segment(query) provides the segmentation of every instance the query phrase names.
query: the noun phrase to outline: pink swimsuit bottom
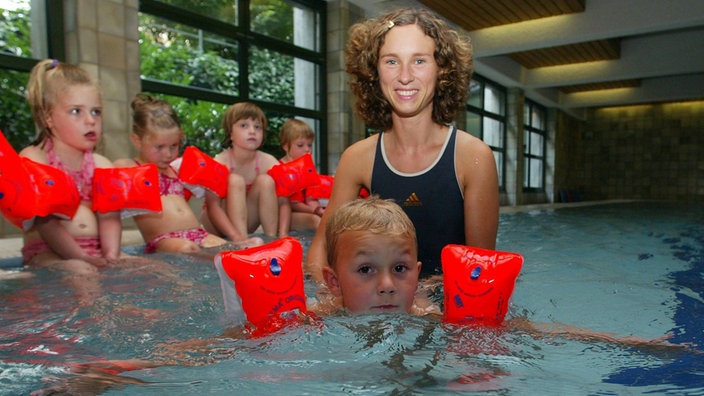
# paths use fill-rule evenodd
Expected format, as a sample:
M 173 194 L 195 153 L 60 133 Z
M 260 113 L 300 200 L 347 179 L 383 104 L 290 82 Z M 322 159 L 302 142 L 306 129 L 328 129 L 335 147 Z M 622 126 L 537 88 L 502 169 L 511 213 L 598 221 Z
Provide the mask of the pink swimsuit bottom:
M 48 244 L 41 239 L 37 239 L 24 245 L 21 250 L 23 257 L 23 263 L 29 263 L 31 259 L 40 254 L 48 251 L 52 251 Z M 102 255 L 100 240 L 96 237 L 75 237 L 74 239 L 83 250 L 84 252 L 93 257 L 101 257 Z
M 167 239 L 173 238 L 184 239 L 189 240 L 196 243 L 200 246 L 201 242 L 209 235 L 208 232 L 201 228 L 194 228 L 186 230 L 176 231 L 160 235 L 156 237 L 147 243 L 145 247 L 145 253 L 153 253 L 157 251 L 156 245 L 161 241 Z

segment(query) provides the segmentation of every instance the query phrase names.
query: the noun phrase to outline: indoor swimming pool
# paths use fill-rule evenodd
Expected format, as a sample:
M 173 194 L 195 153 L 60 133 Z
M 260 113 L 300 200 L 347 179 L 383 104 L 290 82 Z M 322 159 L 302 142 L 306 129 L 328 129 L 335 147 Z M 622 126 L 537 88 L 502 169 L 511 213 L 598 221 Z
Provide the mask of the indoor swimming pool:
M 268 336 L 244 339 L 222 338 L 204 348 L 196 341 L 213 339 L 225 331 L 221 288 L 212 260 L 163 253 L 149 257 L 168 266 L 148 262 L 140 266 L 104 270 L 98 294 L 88 303 L 78 304 L 74 291 L 53 272 L 39 269 L 32 278 L 0 281 L 0 394 L 26 394 L 55 387 L 90 393 L 161 395 L 224 394 L 359 394 L 443 394 L 468 391 L 494 395 L 581 395 L 704 394 L 704 205 L 651 202 L 625 202 L 501 213 L 497 249 L 521 253 L 526 258 L 514 291 L 508 318 L 524 318 L 534 323 L 561 324 L 617 335 L 656 339 L 669 334 L 668 343 L 690 347 L 635 347 L 612 342 L 536 334 L 510 328 L 463 327 L 449 326 L 436 319 L 399 314 L 324 317 L 320 323 L 290 327 Z M 73 363 L 132 358 L 169 362 L 158 367 L 125 372 L 118 379 L 88 378 L 67 371 Z M 307 249 L 313 236 L 300 234 L 296 236 Z M 314 296 L 314 284 L 306 284 L 308 295 Z M 130 247 L 128 253 L 141 253 L 141 247 Z

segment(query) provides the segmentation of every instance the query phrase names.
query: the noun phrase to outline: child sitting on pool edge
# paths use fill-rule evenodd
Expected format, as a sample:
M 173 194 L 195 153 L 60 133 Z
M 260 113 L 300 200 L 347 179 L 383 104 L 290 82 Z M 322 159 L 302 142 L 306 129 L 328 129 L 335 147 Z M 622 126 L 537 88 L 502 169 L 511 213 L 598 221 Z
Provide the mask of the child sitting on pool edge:
M 129 167 L 152 163 L 159 169 L 159 187 L 163 211 L 156 213 L 148 213 L 135 216 L 134 220 L 146 244 L 145 253 L 152 253 L 157 251 L 166 252 L 194 253 L 206 248 L 225 245 L 228 241 L 209 233 L 201 227 L 199 220 L 185 199 L 184 184 L 178 177 L 177 171 L 170 164 L 177 158 L 180 150 L 183 133 L 179 119 L 170 104 L 145 94 L 137 94 L 131 104 L 133 112 L 133 130 L 130 137 L 138 152 L 135 158 L 118 159 L 114 163 L 116 167 Z
M 282 148 L 286 154 L 279 160 L 282 164 L 291 162 L 301 157 L 306 154 L 310 154 L 312 151 L 315 134 L 312 128 L 304 121 L 297 119 L 288 119 L 281 127 L 279 135 L 279 140 Z M 290 230 L 295 231 L 316 231 L 325 208 L 318 199 L 313 197 L 304 189 L 288 197 L 291 208 Z

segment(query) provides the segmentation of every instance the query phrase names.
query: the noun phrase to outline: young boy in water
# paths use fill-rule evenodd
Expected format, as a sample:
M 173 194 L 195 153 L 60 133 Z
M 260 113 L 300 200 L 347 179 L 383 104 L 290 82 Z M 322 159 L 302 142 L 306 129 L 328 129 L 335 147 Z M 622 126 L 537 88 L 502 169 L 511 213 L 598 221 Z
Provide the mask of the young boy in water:
M 337 209 L 329 221 L 326 230 L 327 263 L 331 263 L 323 269 L 323 277 L 328 290 L 336 299 L 332 304 L 353 313 L 405 312 L 419 315 L 429 313 L 440 313 L 438 307 L 430 304 L 423 299 L 416 300 L 421 263 L 417 258 L 418 250 L 414 225 L 399 205 L 390 200 L 384 200 L 375 195 L 365 199 L 359 199 L 347 202 Z M 324 302 L 317 310 L 326 311 Z

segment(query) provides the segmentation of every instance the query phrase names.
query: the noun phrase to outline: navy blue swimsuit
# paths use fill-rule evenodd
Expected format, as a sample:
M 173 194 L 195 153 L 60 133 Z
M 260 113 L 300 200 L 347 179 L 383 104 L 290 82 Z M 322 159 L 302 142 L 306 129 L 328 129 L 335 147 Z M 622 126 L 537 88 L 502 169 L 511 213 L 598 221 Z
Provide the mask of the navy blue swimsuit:
M 375 156 L 371 182 L 371 193 L 376 194 L 385 199 L 392 199 L 401 206 L 415 225 L 419 250 L 418 259 L 422 262 L 421 275 L 425 276 L 442 273 L 440 257 L 442 248 L 448 244 L 465 244 L 464 219 L 464 201 L 455 172 L 455 143 L 457 131 L 452 126 L 448 138 L 438 160 L 426 170 L 412 174 L 406 174 L 393 169 L 386 159 L 383 150 L 383 131 L 379 136 Z

